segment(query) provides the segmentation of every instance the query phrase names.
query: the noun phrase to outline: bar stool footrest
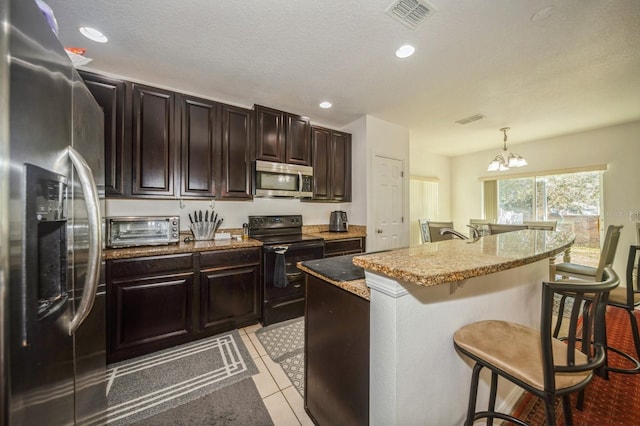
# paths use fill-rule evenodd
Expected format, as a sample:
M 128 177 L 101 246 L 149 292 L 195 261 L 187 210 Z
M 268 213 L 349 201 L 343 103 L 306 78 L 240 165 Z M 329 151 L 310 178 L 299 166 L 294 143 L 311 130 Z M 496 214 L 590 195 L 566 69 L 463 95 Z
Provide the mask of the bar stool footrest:
M 634 358 L 630 355 L 618 349 L 613 347 L 607 346 L 607 350 L 613 352 L 626 359 L 636 366 L 632 368 L 626 368 L 612 367 L 608 365 L 608 360 L 604 367 L 606 371 L 624 374 L 640 374 L 640 362 Z

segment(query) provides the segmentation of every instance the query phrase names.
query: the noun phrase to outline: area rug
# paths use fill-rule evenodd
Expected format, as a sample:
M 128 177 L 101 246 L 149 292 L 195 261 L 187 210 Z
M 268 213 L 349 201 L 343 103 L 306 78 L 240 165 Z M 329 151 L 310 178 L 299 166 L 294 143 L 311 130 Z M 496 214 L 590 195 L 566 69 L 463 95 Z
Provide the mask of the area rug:
M 579 425 L 640 425 L 640 374 L 628 375 L 609 372 L 609 381 L 596 376 L 585 390 L 584 411 L 575 409 L 576 395 L 572 396 L 572 411 L 574 424 Z M 635 350 L 627 312 L 621 309 L 609 307 L 606 314 L 607 328 L 607 337 L 609 345 L 630 354 L 634 354 Z M 545 425 L 544 405 L 540 399 L 526 392 L 516 405 L 513 415 L 532 425 Z M 609 364 L 613 366 L 624 367 L 628 366 L 621 357 L 609 352 Z M 556 406 L 556 420 L 558 425 L 564 425 L 561 405 L 558 400 Z M 636 318 L 640 318 L 640 313 L 636 311 Z
M 193 401 L 162 412 L 134 423 L 133 426 L 199 426 L 203 425 L 246 426 L 273 426 L 273 423 L 252 379 L 248 378 L 237 383 L 229 385 Z
M 201 398 L 228 385 L 233 384 L 257 374 L 258 370 L 251 358 L 238 333 L 233 331 L 118 363 L 109 365 L 107 371 L 107 396 L 108 400 L 107 417 L 107 424 L 120 425 L 129 424 Z M 258 395 L 258 402 L 262 402 Z
M 302 396 L 304 395 L 304 317 L 297 318 L 268 326 L 256 331 L 256 335 L 270 357 L 275 362 L 281 366 L 295 387 Z

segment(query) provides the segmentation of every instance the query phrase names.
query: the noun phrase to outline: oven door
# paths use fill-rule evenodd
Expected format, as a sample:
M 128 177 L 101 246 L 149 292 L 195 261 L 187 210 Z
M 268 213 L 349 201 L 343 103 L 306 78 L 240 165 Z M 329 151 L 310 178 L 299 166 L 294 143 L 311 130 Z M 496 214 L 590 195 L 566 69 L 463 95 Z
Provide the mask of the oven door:
M 264 291 L 265 302 L 269 302 L 272 307 L 277 307 L 279 302 L 285 303 L 295 299 L 304 299 L 305 289 L 305 280 L 304 273 L 296 267 L 298 262 L 315 259 L 320 259 L 324 257 L 324 243 L 320 241 L 305 242 L 286 244 L 276 244 L 263 247 L 264 257 L 263 267 Z

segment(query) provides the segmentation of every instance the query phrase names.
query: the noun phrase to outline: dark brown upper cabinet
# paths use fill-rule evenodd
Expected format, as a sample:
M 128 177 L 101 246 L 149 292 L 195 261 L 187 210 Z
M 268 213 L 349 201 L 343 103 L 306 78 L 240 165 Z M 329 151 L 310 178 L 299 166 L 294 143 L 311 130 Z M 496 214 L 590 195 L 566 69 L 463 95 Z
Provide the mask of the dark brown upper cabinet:
M 127 99 L 127 82 L 87 72 L 80 71 L 81 76 L 90 91 L 103 111 L 104 115 L 105 180 L 105 196 L 125 196 L 130 194 L 131 183 L 130 178 L 130 156 L 131 140 L 130 103 Z
M 260 160 L 303 165 L 311 165 L 310 122 L 308 118 L 262 106 L 256 104 L 255 108 L 256 122 L 256 159 Z
M 222 105 L 221 168 L 220 190 L 218 194 L 221 199 L 251 199 L 251 167 L 252 149 L 254 138 L 253 119 L 254 111 L 229 105 Z
M 351 201 L 351 134 L 318 127 L 312 125 L 311 130 L 312 149 L 313 153 L 314 191 L 313 200 L 347 202 Z
M 170 91 L 133 83 L 132 88 L 133 105 L 132 174 L 132 196 L 174 197 L 176 191 L 174 183 L 177 154 L 176 146 L 175 93 Z
M 181 130 L 181 178 L 180 195 L 188 197 L 214 197 L 216 193 L 216 184 L 220 181 L 218 176 L 220 167 L 218 159 L 220 155 L 219 138 L 221 131 L 221 107 L 219 103 L 186 95 L 180 95 L 178 99 L 181 116 L 180 126 Z

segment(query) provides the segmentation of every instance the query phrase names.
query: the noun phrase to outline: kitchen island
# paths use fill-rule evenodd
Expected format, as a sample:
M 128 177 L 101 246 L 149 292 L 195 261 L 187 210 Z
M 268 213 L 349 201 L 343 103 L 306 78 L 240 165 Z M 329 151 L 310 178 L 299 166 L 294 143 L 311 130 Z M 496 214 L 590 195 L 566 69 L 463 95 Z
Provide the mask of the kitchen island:
M 475 240 L 450 240 L 409 248 L 355 256 L 352 263 L 365 269 L 365 283 L 369 290 L 369 328 L 361 331 L 369 336 L 369 423 L 376 425 L 401 425 L 424 424 L 453 425 L 462 424 L 466 412 L 472 364 L 457 354 L 453 348 L 452 337 L 455 330 L 468 323 L 488 318 L 508 320 L 535 327 L 539 325 L 541 282 L 549 278 L 549 260 L 572 245 L 574 234 L 560 232 L 525 230 L 485 237 Z M 513 404 L 519 393 L 502 381 L 499 387 L 497 406 Z M 482 376 L 477 406 L 486 406 L 488 398 L 488 377 Z M 311 265 L 306 264 L 316 279 L 323 275 Z M 307 305 L 314 304 L 313 295 L 308 295 Z M 336 285 L 328 276 L 324 285 Z M 344 334 L 340 327 L 333 330 L 337 334 Z M 347 290 L 344 294 L 358 295 Z

